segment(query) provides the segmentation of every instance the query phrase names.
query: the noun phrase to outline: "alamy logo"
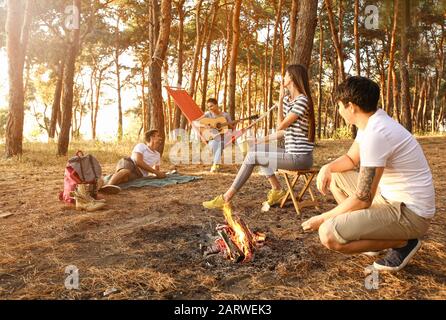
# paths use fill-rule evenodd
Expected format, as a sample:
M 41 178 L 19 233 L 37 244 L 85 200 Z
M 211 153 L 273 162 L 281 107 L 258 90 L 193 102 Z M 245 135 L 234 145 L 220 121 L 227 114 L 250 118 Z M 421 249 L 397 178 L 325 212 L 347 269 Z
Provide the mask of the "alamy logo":
M 365 16 L 366 14 L 365 23 L 365 28 L 367 29 L 371 29 L 375 30 L 378 29 L 379 25 L 379 11 L 377 6 L 373 5 L 367 5 L 365 9 Z
M 378 290 L 379 288 L 379 271 L 374 268 L 373 265 L 369 265 L 371 266 L 366 267 L 364 271 L 367 276 L 365 279 L 364 284 L 366 289 L 369 290 Z
M 78 290 L 79 288 L 79 270 L 76 266 L 72 265 L 70 265 L 65 268 L 65 274 L 69 274 L 68 275 L 65 279 L 65 288 L 69 290 Z
M 65 20 L 65 27 L 69 30 L 78 30 L 80 27 L 80 12 L 78 7 L 74 5 L 66 6 L 65 13 L 67 16 Z

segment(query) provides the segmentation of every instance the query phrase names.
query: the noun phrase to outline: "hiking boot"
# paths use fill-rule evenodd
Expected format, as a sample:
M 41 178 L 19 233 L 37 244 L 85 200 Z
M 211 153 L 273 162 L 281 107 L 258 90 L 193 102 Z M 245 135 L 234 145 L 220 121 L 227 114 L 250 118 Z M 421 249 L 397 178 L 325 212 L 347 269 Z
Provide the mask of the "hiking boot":
M 203 206 L 204 207 L 208 209 L 223 209 L 224 206 L 226 202 L 225 201 L 223 195 L 220 195 L 218 196 L 212 200 L 203 202 L 202 204 Z
M 88 186 L 81 184 L 80 183 L 77 187 L 76 191 L 72 192 L 72 196 L 74 197 L 76 204 L 76 210 L 84 210 L 89 211 L 89 212 L 98 210 L 102 208 L 106 205 L 105 200 L 106 199 L 100 200 L 96 200 L 92 197 L 91 196 L 88 190 Z
M 118 186 L 114 185 L 105 185 L 99 189 L 99 192 L 106 194 L 118 194 L 121 190 L 122 189 Z
M 286 194 L 286 191 L 281 189 L 282 190 L 277 190 L 273 189 L 268 192 L 267 201 L 267 203 L 271 206 L 275 205 L 280 203 L 283 198 Z
M 210 170 L 211 173 L 216 173 L 220 171 L 220 165 L 216 164 L 212 165 L 212 166 Z
M 417 239 L 412 239 L 407 242 L 406 246 L 399 248 L 390 249 L 387 255 L 382 259 L 375 261 L 373 265 L 376 270 L 389 271 L 398 271 L 405 267 L 410 260 L 421 247 L 421 241 Z
M 91 194 L 91 192 L 90 185 L 82 184 L 78 184 L 77 187 L 77 191 L 79 195 L 85 198 L 85 200 L 90 201 L 102 202 L 104 203 L 107 201 L 104 199 L 95 199 Z
M 89 201 L 82 198 L 83 197 L 76 196 L 76 194 L 75 193 L 76 206 L 76 210 L 85 210 L 89 212 L 96 211 L 102 209 L 106 204 L 105 202 L 99 201 Z

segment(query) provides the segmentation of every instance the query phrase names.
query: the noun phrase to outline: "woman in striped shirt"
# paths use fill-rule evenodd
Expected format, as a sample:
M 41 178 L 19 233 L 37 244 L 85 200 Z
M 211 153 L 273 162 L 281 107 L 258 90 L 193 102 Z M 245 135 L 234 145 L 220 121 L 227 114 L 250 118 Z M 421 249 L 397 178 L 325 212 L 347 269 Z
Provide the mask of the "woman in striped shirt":
M 308 73 L 306 67 L 302 65 L 291 65 L 287 67 L 285 76 L 281 85 L 276 133 L 266 137 L 261 141 L 256 143 L 255 150 L 248 153 L 231 187 L 223 194 L 210 201 L 203 202 L 204 207 L 210 209 L 218 209 L 223 208 L 224 204 L 230 201 L 251 175 L 255 167 L 259 166 L 261 171 L 268 179 L 272 188 L 269 192 L 267 201 L 270 206 L 278 204 L 286 193 L 282 188 L 279 181 L 274 173 L 277 169 L 293 170 L 310 168 L 313 163 L 313 153 L 315 130 L 315 120 L 313 104 L 309 84 Z M 277 148 L 277 140 L 284 137 L 285 141 L 285 149 Z M 285 97 L 285 88 L 289 90 Z

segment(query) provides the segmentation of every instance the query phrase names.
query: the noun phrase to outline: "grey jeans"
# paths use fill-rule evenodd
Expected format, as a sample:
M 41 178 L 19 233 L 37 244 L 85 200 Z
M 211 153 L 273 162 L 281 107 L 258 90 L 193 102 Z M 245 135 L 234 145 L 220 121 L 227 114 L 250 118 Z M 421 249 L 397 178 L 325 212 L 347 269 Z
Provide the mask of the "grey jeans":
M 255 150 L 248 153 L 231 187 L 237 191 L 244 185 L 251 175 L 255 166 L 260 166 L 260 170 L 262 174 L 268 177 L 272 177 L 277 169 L 291 170 L 306 169 L 312 168 L 313 163 L 313 153 L 301 154 L 294 154 L 286 153 L 284 149 L 278 148 L 272 148 L 267 145 L 256 145 Z

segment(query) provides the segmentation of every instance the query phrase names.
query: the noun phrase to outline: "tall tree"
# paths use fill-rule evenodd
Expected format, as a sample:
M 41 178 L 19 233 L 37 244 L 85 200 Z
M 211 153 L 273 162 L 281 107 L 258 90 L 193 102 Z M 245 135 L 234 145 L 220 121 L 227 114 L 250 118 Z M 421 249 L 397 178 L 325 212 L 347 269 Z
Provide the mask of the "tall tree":
M 179 22 L 178 33 L 177 49 L 178 53 L 177 74 L 177 87 L 182 88 L 183 76 L 184 52 L 184 27 L 185 13 L 184 6 L 185 0 L 179 0 L 176 4 Z M 181 111 L 176 104 L 175 106 L 174 117 L 174 129 L 180 128 L 181 122 L 181 116 L 186 124 L 186 120 L 184 116 L 183 117 Z
M 398 20 L 398 16 L 399 6 L 398 4 L 399 0 L 395 0 L 393 3 L 394 14 L 393 15 L 393 24 L 392 28 L 390 41 L 389 58 L 389 62 L 387 72 L 386 95 L 386 111 L 391 117 L 393 113 L 393 105 L 391 88 L 392 82 L 392 73 L 394 66 L 394 59 L 396 48 L 396 33 Z
M 273 106 L 273 94 L 274 86 L 275 66 L 275 62 L 277 58 L 276 55 L 277 43 L 277 39 L 279 35 L 279 29 L 278 31 L 281 15 L 283 0 L 279 0 L 278 6 L 275 0 L 274 5 L 276 9 L 276 15 L 273 34 L 273 43 L 271 52 L 269 70 L 270 74 L 268 90 L 268 98 L 267 107 L 270 108 Z M 268 129 L 272 130 L 273 122 L 273 115 L 271 112 L 268 116 Z
M 60 116 L 60 107 L 62 92 L 63 83 L 63 79 L 65 63 L 65 59 L 61 58 L 58 66 L 57 67 L 57 81 L 55 89 L 51 116 L 49 132 L 49 138 L 54 139 L 55 136 L 57 123 Z
M 74 86 L 75 67 L 80 45 L 80 29 L 81 7 L 81 0 L 74 0 L 73 5 L 73 11 L 72 38 L 68 46 L 66 57 L 66 63 L 64 75 L 64 84 L 62 102 L 62 119 L 61 128 L 58 141 L 58 156 L 65 156 L 68 151 L 70 136 L 70 132 L 72 117 Z
M 241 4 L 241 0 L 236 0 L 233 7 L 232 26 L 232 42 L 229 69 L 229 79 L 228 100 L 229 112 L 232 118 L 235 119 L 236 95 L 236 74 L 238 53 L 240 33 L 240 18 Z
M 152 3 L 160 8 L 159 14 L 157 17 L 157 11 L 154 12 L 155 21 L 159 19 L 159 33 L 156 38 L 152 39 L 156 45 L 155 45 L 149 72 L 149 80 L 151 89 L 150 92 L 150 100 L 152 105 L 151 124 L 151 128 L 158 130 L 162 138 L 162 143 L 158 151 L 162 154 L 164 149 L 165 135 L 165 124 L 163 108 L 161 75 L 163 64 L 166 57 L 170 33 L 171 15 L 171 0 L 161 0 L 161 4 L 158 4 L 158 0 L 152 0 Z
M 354 0 L 354 28 L 355 48 L 355 62 L 356 74 L 357 76 L 361 76 L 360 54 L 359 37 L 359 0 Z
M 6 130 L 5 156 L 10 157 L 22 154 L 24 115 L 24 92 L 23 73 L 32 16 L 32 8 L 34 4 L 34 0 L 8 0 L 7 5 L 7 19 L 6 23 L 7 43 L 9 86 L 9 111 L 7 119 Z
M 294 46 L 296 37 L 297 27 L 296 28 L 297 22 L 297 18 L 299 7 L 299 0 L 292 0 L 291 10 L 290 17 L 290 37 L 289 41 L 290 45 L 290 52 L 291 52 L 290 56 L 292 57 L 294 53 Z
M 204 66 L 203 75 L 202 98 L 201 107 L 204 111 L 206 107 L 207 89 L 209 74 L 209 66 L 211 55 L 211 45 L 213 38 L 214 29 L 218 12 L 220 0 L 214 0 L 212 7 L 212 19 L 210 25 L 207 29 L 206 40 L 206 56 Z
M 300 0 L 299 3 L 299 8 L 296 38 L 294 45 L 293 59 L 291 59 L 292 63 L 305 65 L 308 68 L 310 64 L 314 38 L 316 28 L 317 24 L 317 8 L 318 2 L 313 0 Z
M 333 44 L 335 47 L 337 59 L 338 71 L 337 69 L 338 75 L 338 79 L 341 81 L 345 80 L 344 59 L 344 54 L 342 48 L 341 42 L 340 41 L 340 37 L 338 37 L 338 32 L 335 27 L 334 19 L 334 15 L 332 7 L 332 3 L 331 0 L 325 0 L 326 10 L 327 8 L 327 13 Z

